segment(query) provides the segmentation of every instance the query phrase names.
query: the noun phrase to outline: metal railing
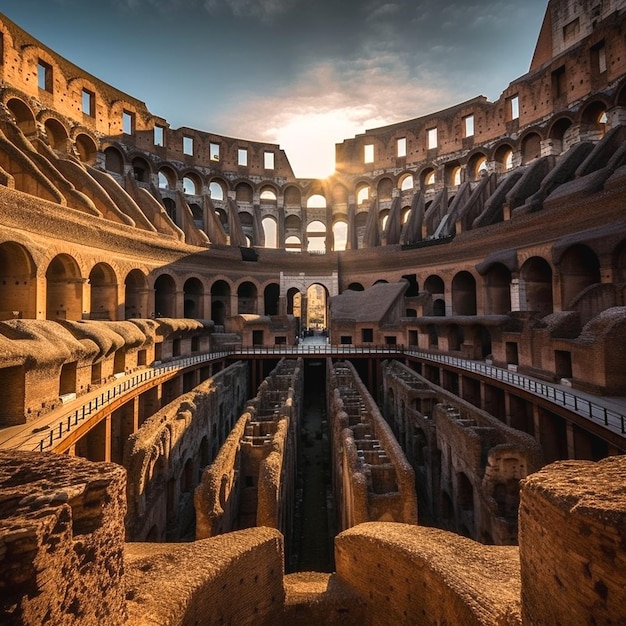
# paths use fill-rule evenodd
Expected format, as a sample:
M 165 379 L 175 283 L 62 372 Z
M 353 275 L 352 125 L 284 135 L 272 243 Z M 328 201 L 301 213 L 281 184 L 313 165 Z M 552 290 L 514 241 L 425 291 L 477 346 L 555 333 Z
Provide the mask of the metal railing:
M 157 363 L 150 368 L 137 373 L 113 386 L 108 388 L 72 412 L 60 419 L 58 423 L 48 429 L 46 437 L 41 438 L 33 450 L 42 452 L 53 447 L 55 441 L 60 440 L 74 428 L 96 413 L 116 399 L 131 391 L 139 388 L 149 381 L 161 377 L 165 374 L 184 369 L 202 363 L 221 359 L 229 356 L 229 352 L 224 351 L 215 353 L 209 353 L 188 357 L 165 363 Z
M 169 373 L 202 363 L 230 357 L 273 355 L 277 356 L 302 355 L 336 356 L 360 354 L 365 355 L 403 355 L 426 361 L 445 364 L 460 369 L 476 373 L 527 391 L 548 400 L 621 435 L 626 435 L 626 415 L 607 406 L 598 401 L 593 401 L 573 391 L 566 391 L 553 385 L 483 362 L 470 360 L 408 348 L 401 345 L 362 346 L 301 343 L 296 346 L 240 346 L 214 353 L 208 353 L 157 364 L 132 376 L 105 390 L 100 394 L 66 416 L 48 430 L 45 437 L 41 437 L 33 449 L 39 451 L 51 449 L 57 441 L 92 415 L 129 391 L 137 389 L 149 381 Z
M 623 435 L 626 434 L 626 415 L 585 397 L 573 391 L 566 391 L 555 386 L 511 371 L 478 361 L 473 361 L 450 356 L 419 351 L 406 350 L 404 354 L 421 359 L 442 363 L 461 369 L 474 372 L 525 390 L 566 408 L 585 418 L 599 423 L 613 431 Z

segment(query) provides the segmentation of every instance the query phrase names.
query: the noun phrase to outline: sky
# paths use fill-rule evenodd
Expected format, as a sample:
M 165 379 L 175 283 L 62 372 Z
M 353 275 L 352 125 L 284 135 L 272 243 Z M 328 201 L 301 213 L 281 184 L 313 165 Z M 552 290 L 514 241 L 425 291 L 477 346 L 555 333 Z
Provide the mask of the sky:
M 528 71 L 548 0 L 312 0 L 0 0 L 0 11 L 44 44 L 93 75 L 145 103 L 152 114 L 165 118 L 172 128 L 187 127 L 236 138 L 275 143 L 285 150 L 297 177 L 322 178 L 333 172 L 335 144 L 371 129 L 429 114 L 480 95 L 495 101 L 510 82 Z

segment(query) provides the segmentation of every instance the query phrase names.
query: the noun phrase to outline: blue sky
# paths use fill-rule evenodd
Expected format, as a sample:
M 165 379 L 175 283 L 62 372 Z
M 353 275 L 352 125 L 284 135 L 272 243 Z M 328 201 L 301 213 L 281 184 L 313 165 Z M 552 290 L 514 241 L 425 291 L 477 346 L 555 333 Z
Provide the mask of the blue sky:
M 480 95 L 494 101 L 512 80 L 527 72 L 548 0 L 395 0 L 376 2 L 365 0 L 48 0 L 2 0 L 0 11 L 49 47 L 99 78 L 145 102 L 152 113 L 164 117 L 173 128 L 185 126 L 241 138 L 278 143 L 286 150 L 297 176 L 316 177 L 331 173 L 335 144 L 371 128 L 418 117 Z

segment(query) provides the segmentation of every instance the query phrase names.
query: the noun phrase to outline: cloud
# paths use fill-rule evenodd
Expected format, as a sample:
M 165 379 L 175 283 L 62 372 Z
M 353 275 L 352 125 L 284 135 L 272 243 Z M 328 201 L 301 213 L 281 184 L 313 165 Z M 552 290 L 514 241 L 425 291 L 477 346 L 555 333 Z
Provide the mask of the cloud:
M 250 16 L 262 19 L 270 19 L 276 16 L 287 12 L 294 8 L 299 0 L 204 0 L 204 7 L 211 13 L 216 13 L 224 11 L 232 13 L 235 17 L 245 17 Z

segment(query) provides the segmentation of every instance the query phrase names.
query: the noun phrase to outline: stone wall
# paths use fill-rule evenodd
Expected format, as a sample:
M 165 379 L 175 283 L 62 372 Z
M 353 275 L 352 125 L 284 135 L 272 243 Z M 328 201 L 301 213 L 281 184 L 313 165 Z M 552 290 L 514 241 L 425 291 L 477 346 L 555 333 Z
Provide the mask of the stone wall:
M 94 464 L 83 460 L 54 454 L 0 451 L 0 622 L 6 626 L 39 626 L 43 624 L 71 624 L 83 626 L 100 626 L 104 623 L 119 626 L 126 623 L 126 607 L 123 556 L 124 547 L 125 475 L 124 469 L 113 464 Z
M 126 443 L 123 463 L 128 471 L 127 493 L 129 508 L 126 524 L 128 539 L 136 541 L 148 538 L 152 540 L 179 539 L 193 528 L 193 495 L 201 469 L 211 461 L 212 450 L 218 448 L 222 433 L 229 431 L 248 394 L 247 381 L 247 366 L 240 362 L 226 368 L 188 393 L 182 395 L 145 421 Z
M 418 484 L 425 489 L 419 492 L 436 525 L 467 535 L 476 540 L 500 545 L 517 543 L 517 518 L 520 480 L 537 470 L 543 465 L 542 451 L 536 440 L 528 434 L 514 429 L 495 417 L 434 384 L 399 362 L 387 361 L 382 366 L 385 415 L 399 437 L 416 472 Z
M 297 426 L 300 420 L 302 399 L 303 372 L 301 359 L 293 360 L 283 359 L 260 385 L 256 396 L 251 400 L 211 466 L 203 474 L 201 482 L 195 492 L 196 524 L 196 539 L 207 538 L 239 528 L 266 526 L 279 529 L 287 538 L 288 548 L 290 543 L 295 493 Z
M 327 367 L 328 414 L 331 428 L 333 480 L 333 487 L 340 527 L 344 529 L 368 521 L 393 521 L 417 524 L 417 501 L 413 471 L 397 441 L 381 415 L 373 399 L 349 362 L 332 363 L 329 359 Z

